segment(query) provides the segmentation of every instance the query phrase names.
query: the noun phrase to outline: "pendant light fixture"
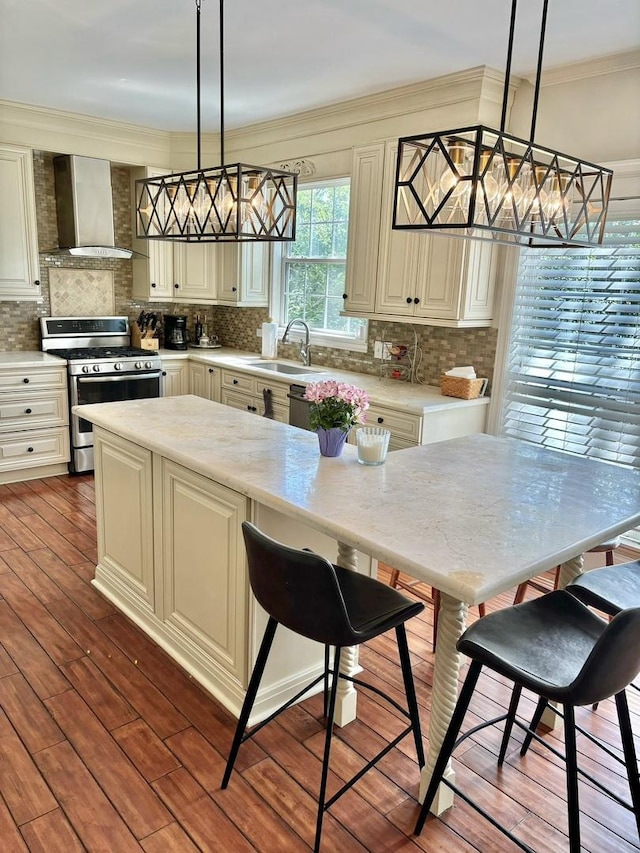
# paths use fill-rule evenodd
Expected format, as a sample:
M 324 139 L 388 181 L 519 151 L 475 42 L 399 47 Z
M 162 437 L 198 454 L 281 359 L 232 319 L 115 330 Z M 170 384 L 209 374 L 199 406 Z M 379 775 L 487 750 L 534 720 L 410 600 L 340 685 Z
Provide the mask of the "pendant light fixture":
M 530 140 L 523 140 L 505 133 L 505 128 L 517 2 L 512 0 L 510 25 L 500 131 L 477 126 L 399 139 L 392 228 L 397 229 L 534 246 L 592 246 L 602 242 L 612 177 L 610 170 L 543 147 L 534 142 L 548 4 L 547 0 L 543 4 Z
M 136 182 L 136 229 L 138 238 L 198 242 L 228 242 L 291 241 L 295 239 L 295 222 L 297 175 L 286 171 L 238 163 L 203 169 L 201 165 L 200 70 L 200 28 L 201 0 L 195 0 L 196 12 L 197 144 L 197 166 L 195 170 L 142 179 Z M 220 159 L 224 165 L 225 156 L 224 99 L 224 17 L 223 0 L 219 1 L 220 51 Z

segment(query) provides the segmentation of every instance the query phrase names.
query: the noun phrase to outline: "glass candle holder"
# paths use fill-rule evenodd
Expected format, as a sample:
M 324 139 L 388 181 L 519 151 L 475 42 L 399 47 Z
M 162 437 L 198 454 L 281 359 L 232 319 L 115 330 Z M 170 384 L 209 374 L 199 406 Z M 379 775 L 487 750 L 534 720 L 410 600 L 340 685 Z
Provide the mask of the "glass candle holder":
M 390 431 L 384 428 L 370 426 L 372 427 L 361 427 L 356 431 L 357 453 L 357 459 L 360 464 L 367 465 L 380 465 L 385 462 L 387 454 L 390 436 Z

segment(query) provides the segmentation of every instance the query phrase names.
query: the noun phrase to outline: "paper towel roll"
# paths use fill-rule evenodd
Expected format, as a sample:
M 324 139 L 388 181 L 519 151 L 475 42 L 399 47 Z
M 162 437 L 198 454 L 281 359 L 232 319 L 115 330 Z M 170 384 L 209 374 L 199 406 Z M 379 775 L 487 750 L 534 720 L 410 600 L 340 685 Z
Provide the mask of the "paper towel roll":
M 261 332 L 262 336 L 261 357 L 267 359 L 277 358 L 277 344 L 278 324 L 270 320 L 262 324 Z

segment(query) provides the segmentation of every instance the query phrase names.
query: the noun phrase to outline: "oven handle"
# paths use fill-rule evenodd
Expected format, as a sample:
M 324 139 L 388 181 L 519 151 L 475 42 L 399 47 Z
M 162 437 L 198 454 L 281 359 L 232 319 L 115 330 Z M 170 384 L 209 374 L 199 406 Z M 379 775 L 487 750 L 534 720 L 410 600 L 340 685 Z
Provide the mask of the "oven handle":
M 85 377 L 81 376 L 77 376 L 77 384 L 94 384 L 106 382 L 115 382 L 138 378 L 141 379 L 150 379 L 161 378 L 162 372 L 160 370 L 156 371 L 133 374 L 130 373 L 106 376 Z

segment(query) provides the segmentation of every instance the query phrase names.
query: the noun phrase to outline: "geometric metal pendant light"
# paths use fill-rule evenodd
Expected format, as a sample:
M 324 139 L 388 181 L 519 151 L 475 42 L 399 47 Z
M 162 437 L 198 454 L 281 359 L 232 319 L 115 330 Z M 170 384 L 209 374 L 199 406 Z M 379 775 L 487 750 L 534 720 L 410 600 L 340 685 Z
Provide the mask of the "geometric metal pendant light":
M 479 125 L 447 131 L 407 137 L 399 139 L 392 229 L 414 231 L 532 246 L 593 246 L 602 242 L 613 173 L 607 169 L 538 145 L 534 141 L 548 3 L 544 0 L 542 18 L 530 140 L 524 140 L 505 133 L 505 127 L 517 1 L 512 0 L 511 18 L 500 131 Z
M 200 72 L 200 22 L 201 0 L 196 0 L 197 166 L 195 170 L 136 180 L 136 229 L 138 238 L 191 242 L 234 242 L 291 241 L 295 239 L 295 224 L 297 175 L 286 171 L 239 163 L 203 169 L 201 165 Z M 220 43 L 220 156 L 224 164 L 224 33 L 223 0 L 219 2 Z

